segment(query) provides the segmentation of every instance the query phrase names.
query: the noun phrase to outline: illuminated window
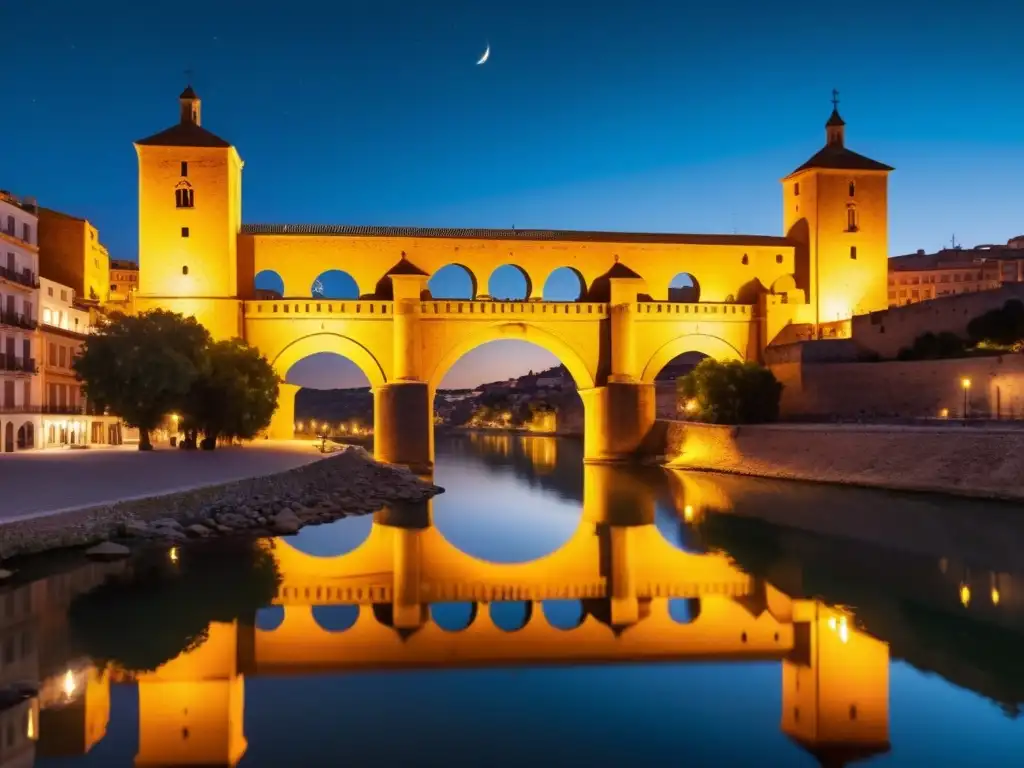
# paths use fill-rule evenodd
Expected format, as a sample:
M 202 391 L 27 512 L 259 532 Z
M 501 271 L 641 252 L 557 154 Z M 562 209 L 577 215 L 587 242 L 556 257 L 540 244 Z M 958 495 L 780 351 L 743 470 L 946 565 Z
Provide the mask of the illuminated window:
M 853 261 L 857 259 L 857 246 L 851 244 L 850 249 L 850 257 Z
M 188 266 L 183 266 L 182 269 L 182 274 L 187 276 L 189 273 Z
M 188 176 L 188 165 L 187 161 L 182 161 L 180 164 L 180 174 L 183 178 Z
M 192 188 L 184 181 L 175 191 L 176 208 L 194 208 L 194 193 Z
M 51 310 L 48 308 L 44 308 L 43 313 L 43 321 L 46 325 L 51 323 Z
M 184 239 L 189 237 L 189 228 L 187 227 L 182 227 L 181 230 L 181 235 Z

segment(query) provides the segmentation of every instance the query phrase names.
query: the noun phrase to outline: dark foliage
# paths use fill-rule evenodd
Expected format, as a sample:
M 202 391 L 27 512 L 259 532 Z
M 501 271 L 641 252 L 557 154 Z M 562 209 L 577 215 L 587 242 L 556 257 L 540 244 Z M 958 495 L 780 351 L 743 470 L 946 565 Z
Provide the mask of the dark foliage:
M 686 410 L 687 417 L 695 420 L 720 424 L 745 424 L 770 422 L 778 420 L 780 400 L 783 386 L 768 369 L 755 363 L 734 361 L 721 362 L 708 357 L 678 382 L 677 389 L 683 403 L 691 404 Z

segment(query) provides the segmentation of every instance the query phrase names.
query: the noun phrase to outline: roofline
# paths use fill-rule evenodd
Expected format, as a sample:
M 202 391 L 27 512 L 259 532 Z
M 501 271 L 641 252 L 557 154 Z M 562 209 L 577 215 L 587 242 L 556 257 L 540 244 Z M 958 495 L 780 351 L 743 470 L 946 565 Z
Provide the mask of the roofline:
M 888 174 L 896 169 L 890 166 L 884 168 L 864 169 L 819 168 L 815 167 L 801 168 L 779 179 L 780 182 L 785 181 L 800 175 L 811 172 L 837 175 L 842 174 L 847 175 L 851 173 L 864 174 Z
M 601 242 L 631 244 L 662 244 L 794 246 L 795 242 L 783 236 L 760 235 L 629 232 L 578 230 L 501 229 L 493 228 L 454 228 L 363 226 L 308 224 L 276 224 L 255 223 L 243 224 L 239 234 L 256 237 L 285 237 L 302 236 L 309 237 L 394 238 L 471 239 L 531 242 L 575 242 L 588 243 Z

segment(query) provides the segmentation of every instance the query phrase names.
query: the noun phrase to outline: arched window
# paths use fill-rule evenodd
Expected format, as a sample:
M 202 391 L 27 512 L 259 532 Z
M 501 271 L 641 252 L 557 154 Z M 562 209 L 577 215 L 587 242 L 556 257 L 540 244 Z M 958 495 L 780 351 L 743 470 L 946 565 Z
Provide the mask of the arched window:
M 848 214 L 847 231 L 854 232 L 858 230 L 858 219 L 856 207 L 853 205 L 848 205 Z
M 749 263 L 749 259 L 748 254 L 743 254 L 742 259 L 741 261 L 742 265 L 748 265 Z
M 854 198 L 856 189 L 855 182 L 851 181 L 850 183 L 849 181 L 849 196 Z
M 183 266 L 182 269 L 182 274 L 187 276 L 189 272 L 188 267 L 189 266 Z
M 194 208 L 194 192 L 191 186 L 186 182 L 181 182 L 175 189 L 176 208 Z

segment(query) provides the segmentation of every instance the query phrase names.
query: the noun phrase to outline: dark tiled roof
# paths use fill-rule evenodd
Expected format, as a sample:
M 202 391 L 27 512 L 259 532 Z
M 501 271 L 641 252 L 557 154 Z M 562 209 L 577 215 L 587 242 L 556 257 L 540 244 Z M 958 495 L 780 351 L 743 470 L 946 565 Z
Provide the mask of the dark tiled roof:
M 421 228 L 417 227 L 277 224 L 242 224 L 242 233 L 253 235 L 317 235 L 369 237 L 448 238 L 457 239 L 587 242 L 673 244 L 716 245 L 784 246 L 791 245 L 790 241 L 780 236 L 648 233 L 592 231 L 461 228 Z
M 196 99 L 198 98 L 194 90 L 191 85 L 187 85 L 183 92 L 181 94 L 179 98 L 182 99 Z
M 413 264 L 413 263 L 403 256 L 385 275 L 410 275 L 429 276 L 429 274 Z
M 792 172 L 790 176 L 808 169 L 831 169 L 869 171 L 893 171 L 892 167 L 866 157 L 837 144 L 829 144 L 824 147 L 806 162 Z
M 156 134 L 136 141 L 137 145 L 176 147 L 204 147 L 229 148 L 231 144 L 202 127 L 188 122 L 182 122 Z
M 834 108 L 832 113 L 825 126 L 844 126 L 845 122 L 841 117 L 836 109 Z
M 606 275 L 609 278 L 640 278 L 641 276 L 625 265 L 620 262 L 616 262 L 608 272 Z

